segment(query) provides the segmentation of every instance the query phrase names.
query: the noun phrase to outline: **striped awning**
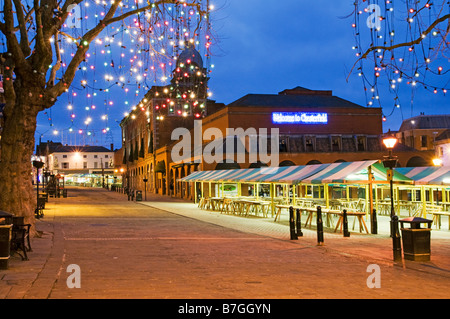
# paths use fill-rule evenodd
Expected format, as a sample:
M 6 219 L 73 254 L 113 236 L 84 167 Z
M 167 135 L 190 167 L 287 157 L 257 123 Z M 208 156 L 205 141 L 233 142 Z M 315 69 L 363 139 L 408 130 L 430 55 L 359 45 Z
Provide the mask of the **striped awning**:
M 181 181 L 188 182 L 221 182 L 262 183 L 278 183 L 293 184 L 306 183 L 310 184 L 333 183 L 344 183 L 368 181 L 368 170 L 371 166 L 375 181 L 387 181 L 386 170 L 383 165 L 376 160 L 369 161 L 348 162 L 328 164 L 321 164 L 298 166 L 272 167 L 267 167 L 244 169 L 216 170 L 210 171 L 197 171 L 181 179 Z M 399 182 L 409 182 L 412 180 L 395 171 L 394 177 L 394 181 Z
M 443 166 L 441 167 L 415 167 L 395 168 L 395 172 L 396 171 L 404 175 L 413 180 L 415 185 L 450 185 L 450 166 Z
M 373 160 L 369 161 L 345 162 L 328 164 L 326 167 L 315 174 L 309 177 L 302 180 L 303 183 L 314 184 L 341 183 L 345 183 L 351 181 L 368 181 L 368 168 L 378 162 L 377 160 Z

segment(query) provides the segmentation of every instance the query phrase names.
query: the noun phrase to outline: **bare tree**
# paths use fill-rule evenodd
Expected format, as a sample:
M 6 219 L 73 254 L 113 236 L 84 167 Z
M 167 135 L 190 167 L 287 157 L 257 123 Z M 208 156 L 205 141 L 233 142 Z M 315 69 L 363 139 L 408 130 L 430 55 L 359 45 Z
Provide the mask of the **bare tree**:
M 31 158 L 34 148 L 34 134 L 36 129 L 38 113 L 53 106 L 57 100 L 72 84 L 81 62 L 85 59 L 91 44 L 109 25 L 135 17 L 143 18 L 154 25 L 166 23 L 171 14 L 171 9 L 177 7 L 190 8 L 198 15 L 196 30 L 200 30 L 200 23 L 208 14 L 208 1 L 200 0 L 158 0 L 150 1 L 132 0 L 128 1 L 96 0 L 4 0 L 3 10 L 0 14 L 0 31 L 6 39 L 6 52 L 2 52 L 0 56 L 4 71 L 3 77 L 4 95 L 6 102 L 4 109 L 4 127 L 1 139 L 0 194 L 0 208 L 20 216 L 25 216 L 27 221 L 34 225 L 34 213 L 36 202 L 35 194 L 32 190 L 31 173 Z M 89 29 L 76 38 L 63 31 L 72 9 L 83 2 L 88 4 L 94 12 L 98 7 L 104 12 L 99 21 Z M 59 47 L 60 38 L 70 38 L 76 47 L 73 56 L 69 56 L 70 62 L 62 69 L 61 64 L 61 51 Z M 143 34 L 152 35 L 152 29 L 140 29 Z
M 383 84 L 394 96 L 394 110 L 400 107 L 399 99 L 399 90 L 408 85 L 412 90 L 420 86 L 435 93 L 445 94 L 449 88 L 449 69 L 450 50 L 448 37 L 450 30 L 450 6 L 447 0 L 433 1 L 408 0 L 400 2 L 396 1 L 356 0 L 354 4 L 353 21 L 352 26 L 354 30 L 355 40 L 356 61 L 349 75 L 356 73 L 362 78 L 368 98 L 368 106 L 378 102 L 380 97 L 379 85 Z

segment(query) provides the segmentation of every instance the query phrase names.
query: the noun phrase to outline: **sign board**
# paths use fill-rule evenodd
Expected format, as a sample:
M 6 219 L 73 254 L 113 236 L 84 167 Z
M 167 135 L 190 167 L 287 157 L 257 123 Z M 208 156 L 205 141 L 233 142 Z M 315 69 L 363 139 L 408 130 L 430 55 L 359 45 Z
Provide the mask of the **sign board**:
M 328 124 L 328 113 L 306 112 L 272 112 L 272 122 L 275 124 Z

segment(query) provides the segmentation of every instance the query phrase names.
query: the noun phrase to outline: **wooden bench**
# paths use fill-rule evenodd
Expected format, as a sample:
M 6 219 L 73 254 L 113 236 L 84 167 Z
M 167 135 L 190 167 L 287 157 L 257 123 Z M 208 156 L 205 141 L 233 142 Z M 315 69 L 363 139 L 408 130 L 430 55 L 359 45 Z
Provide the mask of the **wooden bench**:
M 448 226 L 450 231 L 450 212 L 444 211 L 432 211 L 431 214 L 433 214 L 433 223 L 435 223 L 436 227 L 441 228 L 441 216 L 448 216 L 449 220 L 449 224 Z
M 18 216 L 13 216 L 13 223 L 11 237 L 11 252 L 15 252 L 21 256 L 22 260 L 28 260 L 27 251 L 32 251 L 30 241 L 30 230 L 31 224 L 24 224 L 24 217 Z
M 363 212 L 348 212 L 346 213 L 348 217 L 352 216 L 356 216 L 357 220 L 358 218 L 360 228 L 360 232 L 362 232 L 364 229 L 368 235 L 369 233 L 369 232 L 366 224 L 364 220 L 364 216 L 367 214 Z M 337 232 L 337 229 L 340 228 L 340 232 L 342 232 L 343 220 L 344 219 L 343 212 L 336 215 L 339 215 L 339 219 L 337 223 L 335 228 L 335 232 Z M 354 230 L 354 225 L 353 228 Z
M 292 205 L 275 205 L 275 207 L 277 210 L 275 216 L 274 222 L 276 222 L 280 217 L 282 208 L 283 209 L 288 209 L 289 211 L 289 207 Z

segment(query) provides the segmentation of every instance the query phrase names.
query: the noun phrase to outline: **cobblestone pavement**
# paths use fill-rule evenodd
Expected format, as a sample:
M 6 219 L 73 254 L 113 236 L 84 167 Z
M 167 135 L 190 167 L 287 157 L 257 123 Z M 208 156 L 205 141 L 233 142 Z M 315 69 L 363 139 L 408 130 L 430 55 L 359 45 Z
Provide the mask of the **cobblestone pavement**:
M 243 217 L 201 210 L 195 204 L 156 195 L 149 195 L 146 202 L 129 202 L 125 195 L 100 189 L 70 188 L 68 198 L 50 198 L 42 220 L 37 221 L 37 229 L 42 232 L 41 238 L 33 238 L 29 261 L 22 261 L 16 254 L 11 257 L 8 270 L 0 270 L 0 298 L 13 299 L 58 299 L 79 298 L 84 299 L 123 298 L 174 299 L 280 299 L 356 298 L 397 299 L 434 298 L 446 299 L 450 297 L 450 232 L 445 221 L 441 229 L 432 229 L 432 256 L 429 262 L 392 262 L 392 242 L 388 234 L 388 217 L 379 216 L 379 235 L 360 234 L 357 226 L 352 230 L 352 220 L 348 220 L 352 236 L 346 238 L 329 228 L 325 228 L 324 245 L 319 247 L 315 229 L 303 229 L 304 236 L 290 241 L 287 216 L 283 215 L 280 222 L 274 222 L 272 217 Z M 68 271 L 68 265 L 78 265 L 80 272 L 80 288 L 69 288 L 76 272 Z

